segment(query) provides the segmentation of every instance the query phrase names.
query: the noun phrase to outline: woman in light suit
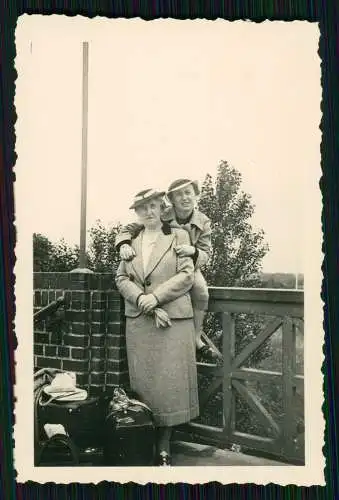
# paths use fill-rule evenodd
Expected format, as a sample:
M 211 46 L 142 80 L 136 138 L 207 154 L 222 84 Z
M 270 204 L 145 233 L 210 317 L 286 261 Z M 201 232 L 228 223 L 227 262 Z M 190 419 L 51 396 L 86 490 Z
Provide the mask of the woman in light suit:
M 192 257 L 179 257 L 174 250 L 177 245 L 189 244 L 189 235 L 185 230 L 174 228 L 161 222 L 160 216 L 163 193 L 148 189 L 137 194 L 132 206 L 144 228 L 131 243 L 136 255 L 132 261 L 121 261 L 116 277 L 116 284 L 125 301 L 126 329 L 126 343 L 131 387 L 152 410 L 158 430 L 158 441 L 157 464 L 165 466 L 171 464 L 170 449 L 170 440 L 172 427 L 189 421 L 199 416 L 196 363 L 195 354 L 195 333 L 193 319 L 193 311 L 189 292 L 194 279 L 194 265 Z

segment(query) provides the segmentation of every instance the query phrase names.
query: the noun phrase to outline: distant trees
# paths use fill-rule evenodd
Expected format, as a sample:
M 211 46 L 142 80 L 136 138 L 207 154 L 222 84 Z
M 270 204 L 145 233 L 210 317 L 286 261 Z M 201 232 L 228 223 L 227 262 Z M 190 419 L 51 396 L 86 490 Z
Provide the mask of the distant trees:
M 33 233 L 33 268 L 34 272 L 46 272 L 50 271 L 55 272 L 66 272 L 76 268 L 79 260 L 79 247 L 70 245 L 63 239 L 62 239 L 56 243 L 51 242 L 46 236 L 38 233 Z
M 241 190 L 241 173 L 229 165 L 225 160 L 218 165 L 216 180 L 207 174 L 201 190 L 201 194 L 199 202 L 199 209 L 207 215 L 212 221 L 212 242 L 213 250 L 211 259 L 205 270 L 205 275 L 209 284 L 215 286 L 253 286 L 258 284 L 262 260 L 268 251 L 268 246 L 264 240 L 264 232 L 260 230 L 254 230 L 251 224 L 251 219 L 255 208 L 250 195 Z
M 296 275 L 291 273 L 260 273 L 260 286 L 267 288 L 286 288 L 295 289 L 297 284 L 298 289 L 304 289 L 304 277 L 302 273 L 298 273 L 296 281 Z
M 103 225 L 101 221 L 97 221 L 95 225 L 89 230 L 89 240 L 88 255 L 89 267 L 95 272 L 114 272 L 118 267 L 120 258 L 118 253 L 115 248 L 115 242 L 116 236 L 121 228 L 121 224 L 117 224 L 107 228 Z
M 55 272 L 68 272 L 77 267 L 79 263 L 79 245 L 70 245 L 63 239 L 55 243 L 51 242 L 46 236 L 36 233 L 33 236 L 33 245 L 34 271 L 46 272 L 50 271 Z M 89 231 L 89 237 L 87 255 L 87 266 L 95 272 L 114 272 L 118 265 L 119 261 L 119 256 L 115 249 L 115 238 L 121 226 L 117 225 L 107 228 L 98 220 L 95 225 Z

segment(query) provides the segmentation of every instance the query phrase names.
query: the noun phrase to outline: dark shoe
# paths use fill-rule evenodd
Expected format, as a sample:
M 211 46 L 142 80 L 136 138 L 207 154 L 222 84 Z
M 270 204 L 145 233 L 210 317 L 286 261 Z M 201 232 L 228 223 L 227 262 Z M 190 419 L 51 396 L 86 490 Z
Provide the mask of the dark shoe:
M 163 452 L 160 452 L 157 458 L 157 460 L 156 465 L 161 466 L 170 466 L 172 462 L 171 457 L 166 451 L 161 451 Z
M 197 350 L 197 358 L 202 360 L 203 361 L 208 361 L 213 363 L 217 361 L 220 357 L 218 353 L 213 349 L 209 346 L 205 344 L 205 345 L 198 349 Z

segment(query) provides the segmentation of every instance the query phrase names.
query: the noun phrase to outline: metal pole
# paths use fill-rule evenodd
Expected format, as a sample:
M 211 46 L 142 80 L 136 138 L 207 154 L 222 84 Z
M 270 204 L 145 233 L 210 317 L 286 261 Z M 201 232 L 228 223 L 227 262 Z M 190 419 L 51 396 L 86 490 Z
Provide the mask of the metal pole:
M 88 54 L 89 50 L 88 46 L 88 42 L 83 42 L 83 65 L 82 88 L 82 147 L 81 170 L 81 208 L 80 231 L 80 244 L 79 267 L 83 269 L 86 268 L 86 215 L 87 193 L 87 148 L 88 126 Z

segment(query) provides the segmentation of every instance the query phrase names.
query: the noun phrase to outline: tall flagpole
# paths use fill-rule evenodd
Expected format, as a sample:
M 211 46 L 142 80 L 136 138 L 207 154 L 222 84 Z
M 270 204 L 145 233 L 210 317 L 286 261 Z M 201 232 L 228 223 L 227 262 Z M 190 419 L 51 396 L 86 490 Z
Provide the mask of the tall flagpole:
M 86 268 L 86 216 L 87 194 L 87 148 L 88 126 L 88 51 L 88 42 L 83 42 L 83 63 L 82 86 L 82 147 L 81 170 L 81 208 L 80 231 L 80 246 L 79 267 L 83 269 Z
M 79 271 L 92 272 L 86 268 L 86 225 L 87 193 L 87 153 L 88 131 L 88 64 L 89 46 L 88 42 L 83 42 L 83 53 L 82 86 L 82 143 L 81 166 L 81 202 L 80 225 L 80 243 L 79 264 L 79 268 L 74 271 Z

